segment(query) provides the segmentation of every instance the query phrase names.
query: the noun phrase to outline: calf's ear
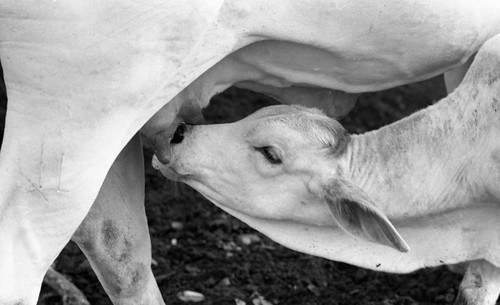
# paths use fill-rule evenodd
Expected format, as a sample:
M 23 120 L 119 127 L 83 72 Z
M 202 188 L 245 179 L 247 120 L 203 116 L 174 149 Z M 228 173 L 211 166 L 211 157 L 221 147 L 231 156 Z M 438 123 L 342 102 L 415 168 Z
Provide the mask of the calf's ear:
M 325 187 L 324 198 L 329 207 L 334 219 L 340 227 L 348 233 L 374 242 L 392 247 L 402 252 L 408 252 L 410 248 L 381 210 L 375 204 L 362 189 L 345 180 L 335 179 L 330 181 Z

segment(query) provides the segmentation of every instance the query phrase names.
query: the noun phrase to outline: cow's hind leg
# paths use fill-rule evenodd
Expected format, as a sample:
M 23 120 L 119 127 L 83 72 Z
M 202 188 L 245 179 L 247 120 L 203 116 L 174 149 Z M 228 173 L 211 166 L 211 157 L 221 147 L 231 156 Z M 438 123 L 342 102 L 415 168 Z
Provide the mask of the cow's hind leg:
M 448 71 L 444 73 L 444 80 L 446 89 L 448 94 L 452 93 L 460 84 L 471 65 L 476 55 L 472 55 L 465 63 L 452 70 Z
M 500 292 L 500 268 L 499 268 L 484 260 L 471 261 L 461 283 L 455 305 L 480 305 L 495 304 L 496 301 Z
M 142 149 L 139 135 L 136 135 L 128 144 L 120 154 L 112 166 L 89 213 L 72 238 L 79 246 L 87 257 L 101 282 L 114 304 L 164 304 L 151 270 L 151 246 L 144 206 L 144 175 Z

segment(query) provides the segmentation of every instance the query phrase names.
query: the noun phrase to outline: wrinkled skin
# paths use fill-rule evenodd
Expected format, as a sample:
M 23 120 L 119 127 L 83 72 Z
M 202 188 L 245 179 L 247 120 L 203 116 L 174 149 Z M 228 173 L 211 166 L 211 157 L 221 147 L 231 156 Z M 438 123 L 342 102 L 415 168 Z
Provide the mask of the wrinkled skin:
M 265 108 L 238 122 L 218 125 L 180 126 L 161 159 L 155 157 L 152 164 L 167 177 L 190 185 L 214 203 L 283 244 L 293 249 L 377 270 L 408 272 L 422 267 L 471 261 L 460 288 L 457 304 L 494 304 L 500 291 L 500 255 L 497 250 L 500 228 L 498 221 L 500 214 L 500 97 L 500 34 L 483 46 L 461 84 L 453 93 L 435 105 L 379 130 L 358 136 L 349 137 L 337 122 L 316 111 L 294 106 L 276 106 Z

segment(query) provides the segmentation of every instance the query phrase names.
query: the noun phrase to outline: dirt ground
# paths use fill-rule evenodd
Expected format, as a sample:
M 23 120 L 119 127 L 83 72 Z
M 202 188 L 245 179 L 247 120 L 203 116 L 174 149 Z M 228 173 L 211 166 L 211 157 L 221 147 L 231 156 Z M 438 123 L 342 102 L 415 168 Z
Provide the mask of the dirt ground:
M 146 207 L 152 241 L 154 263 L 153 270 L 167 304 L 185 304 L 176 296 L 180 291 L 189 290 L 201 292 L 206 300 L 198 304 L 266 305 L 273 304 L 295 305 L 346 304 L 452 304 L 461 278 L 444 267 L 423 270 L 407 275 L 397 275 L 371 271 L 291 251 L 273 242 L 214 206 L 189 187 L 168 182 L 150 167 L 151 153 L 146 150 Z M 445 94 L 442 78 L 436 78 L 425 82 L 377 93 L 364 94 L 351 114 L 341 122 L 350 132 L 359 133 L 378 128 L 439 100 Z M 55 269 L 64 274 L 81 289 L 93 305 L 111 304 L 86 260 L 75 244 L 69 243 L 56 261 Z M 269 98 L 243 90 L 230 89 L 215 98 L 205 113 L 208 122 L 217 123 L 237 120 L 264 106 L 274 103 Z M 61 304 L 60 297 L 48 287 L 44 285 L 41 292 L 39 304 Z

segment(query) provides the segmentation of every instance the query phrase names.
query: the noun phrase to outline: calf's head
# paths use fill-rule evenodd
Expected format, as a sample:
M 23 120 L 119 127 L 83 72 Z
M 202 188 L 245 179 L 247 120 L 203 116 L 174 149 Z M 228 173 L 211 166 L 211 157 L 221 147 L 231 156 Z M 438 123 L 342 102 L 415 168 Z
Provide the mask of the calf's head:
M 153 166 L 170 179 L 186 183 L 197 190 L 214 203 L 253 217 L 275 220 L 296 222 L 314 226 L 338 226 L 352 235 L 393 247 L 403 252 L 408 251 L 408 246 L 384 214 L 362 189 L 350 182 L 344 170 L 348 167 L 347 152 L 349 148 L 350 136 L 341 125 L 318 110 L 294 106 L 270 106 L 262 109 L 244 119 L 234 123 L 214 125 L 180 125 L 168 145 L 153 158 Z

